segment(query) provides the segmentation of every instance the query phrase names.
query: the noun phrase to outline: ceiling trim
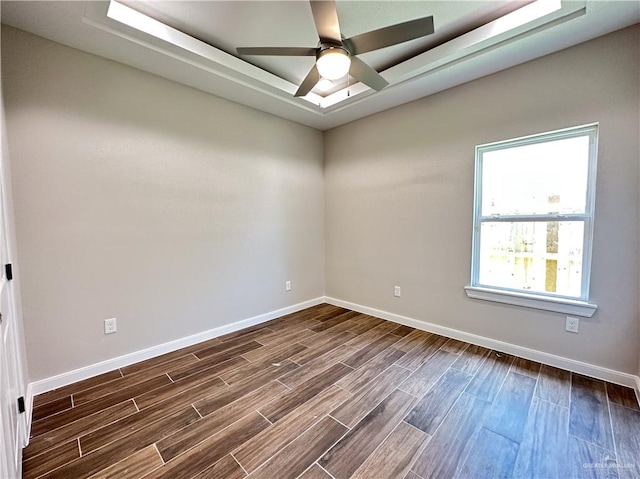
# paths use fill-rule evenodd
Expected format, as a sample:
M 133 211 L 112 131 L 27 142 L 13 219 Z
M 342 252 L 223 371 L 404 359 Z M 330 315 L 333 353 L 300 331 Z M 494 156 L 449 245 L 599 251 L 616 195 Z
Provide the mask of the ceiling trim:
M 290 104 L 322 117 L 322 111 L 314 104 L 303 103 L 292 96 L 298 87 L 290 82 L 235 57 L 204 42 L 177 30 L 114 0 L 109 1 L 85 1 L 82 21 L 87 24 L 200 69 Z M 311 94 L 316 96 L 319 102 L 321 97 Z
M 360 82 L 323 97 L 312 92 L 300 99 L 293 96 L 299 86 L 292 83 L 154 19 L 114 0 L 84 3 L 83 22 L 223 78 L 240 84 L 245 87 L 277 99 L 313 115 L 323 117 L 363 101 L 377 93 Z M 468 58 L 511 42 L 521 37 L 582 15 L 586 12 L 585 0 L 574 1 L 558 0 L 537 0 L 502 17 L 388 69 L 380 74 L 391 84 L 384 90 L 391 90 L 410 80 L 423 77 Z
M 384 71 L 382 75 L 390 83 L 390 87 L 397 86 L 407 81 L 422 78 L 469 58 L 508 44 L 523 37 L 586 14 L 585 0 L 568 2 L 559 0 L 538 0 L 519 9 L 456 38 Z M 340 94 L 345 96 L 345 89 L 324 99 L 323 107 L 337 106 L 329 111 L 334 111 L 348 106 L 339 103 L 340 99 L 334 102 L 327 101 L 332 97 Z M 357 84 L 358 92 L 376 93 L 361 84 Z
M 157 21 L 148 21 L 142 31 L 108 17 L 110 0 L 82 2 L 68 1 L 2 2 L 2 22 L 67 46 L 109 59 L 228 100 L 320 130 L 327 130 L 430 95 L 570 47 L 640 22 L 640 3 L 635 1 L 579 0 L 544 0 L 526 4 L 548 6 L 560 2 L 560 9 L 542 16 L 536 21 L 516 21 L 525 9 L 521 7 L 504 16 L 383 71 L 382 75 L 392 84 L 377 93 L 359 84 L 351 85 L 347 98 L 329 105 L 336 97 L 309 96 L 305 99 L 294 97 L 297 85 Z M 317 106 L 324 100 L 325 109 Z M 337 95 L 347 95 L 345 89 Z M 123 3 L 131 0 L 114 0 Z

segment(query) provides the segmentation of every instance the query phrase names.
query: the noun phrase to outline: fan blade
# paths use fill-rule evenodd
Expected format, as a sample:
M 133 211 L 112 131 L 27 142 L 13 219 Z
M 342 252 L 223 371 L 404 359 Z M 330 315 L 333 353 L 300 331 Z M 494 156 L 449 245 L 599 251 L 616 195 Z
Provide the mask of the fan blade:
M 307 95 L 314 87 L 320 79 L 320 75 L 315 64 L 314 65 L 299 87 L 294 96 L 299 97 Z
M 236 52 L 240 55 L 260 55 L 283 56 L 315 56 L 317 52 L 317 48 L 295 47 L 238 47 Z
M 375 70 L 363 61 L 353 55 L 351 58 L 351 64 L 349 73 L 352 77 L 373 89 L 379 91 L 386 87 L 389 83 Z
M 369 32 L 354 36 L 344 41 L 351 53 L 356 55 L 387 47 L 432 34 L 434 31 L 433 16 L 430 16 L 394 25 Z
M 339 25 L 335 0 L 311 0 L 310 2 L 316 28 L 321 42 L 332 42 L 341 44 L 342 40 Z

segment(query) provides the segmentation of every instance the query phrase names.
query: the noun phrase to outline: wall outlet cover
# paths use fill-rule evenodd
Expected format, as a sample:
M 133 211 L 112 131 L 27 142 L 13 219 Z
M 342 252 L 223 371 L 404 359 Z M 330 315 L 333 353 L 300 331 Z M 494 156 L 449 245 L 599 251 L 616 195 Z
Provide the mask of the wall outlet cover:
M 116 318 L 112 318 L 110 319 L 105 319 L 104 322 L 104 333 L 107 334 L 111 334 L 117 332 L 117 325 Z
M 579 319 L 580 318 L 567 316 L 565 326 L 565 330 L 569 332 L 578 333 L 579 331 Z

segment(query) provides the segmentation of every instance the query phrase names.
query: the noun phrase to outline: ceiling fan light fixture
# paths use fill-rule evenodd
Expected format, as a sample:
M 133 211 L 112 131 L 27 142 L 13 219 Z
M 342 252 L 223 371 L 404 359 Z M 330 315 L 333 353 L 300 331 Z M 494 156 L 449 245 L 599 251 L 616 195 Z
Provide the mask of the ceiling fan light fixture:
M 326 92 L 330 90 L 335 86 L 334 82 L 326 78 L 321 78 L 316 85 L 316 88 L 320 90 L 321 91 Z
M 333 80 L 337 80 L 344 77 L 349 71 L 351 60 L 347 51 L 347 50 L 339 46 L 333 46 L 323 50 L 317 55 L 316 66 L 320 74 L 324 79 Z

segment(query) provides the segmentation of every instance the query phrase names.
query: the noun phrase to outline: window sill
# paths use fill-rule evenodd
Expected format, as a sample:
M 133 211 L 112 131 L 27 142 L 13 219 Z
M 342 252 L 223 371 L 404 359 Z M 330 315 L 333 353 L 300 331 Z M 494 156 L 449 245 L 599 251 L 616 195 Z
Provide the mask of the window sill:
M 530 294 L 479 287 L 465 286 L 465 292 L 469 298 L 477 299 L 508 304 L 518 306 L 586 317 L 592 317 L 598 306 L 584 301 L 566 299 L 562 298 L 544 297 Z

